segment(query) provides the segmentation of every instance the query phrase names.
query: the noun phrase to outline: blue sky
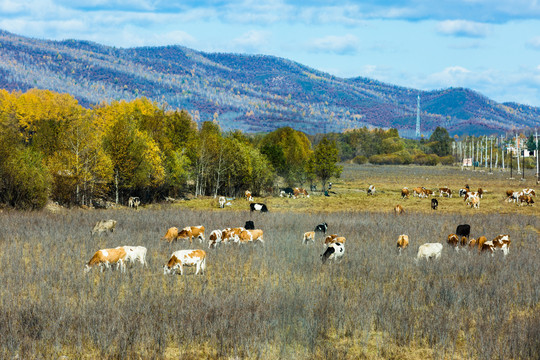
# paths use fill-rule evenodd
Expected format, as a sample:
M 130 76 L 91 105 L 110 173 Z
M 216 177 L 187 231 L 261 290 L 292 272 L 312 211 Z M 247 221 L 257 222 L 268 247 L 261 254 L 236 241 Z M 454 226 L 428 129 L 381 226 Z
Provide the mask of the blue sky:
M 363 76 L 394 84 L 426 90 L 454 87 L 469 87 L 499 102 L 512 101 L 540 107 L 540 0 L 408 0 L 329 1 L 315 0 L 296 1 L 248 0 L 229 1 L 217 0 L 0 0 L 0 28 L 20 35 L 51 40 L 82 39 L 118 47 L 181 45 L 206 52 L 226 52 L 273 55 L 286 58 L 341 77 Z

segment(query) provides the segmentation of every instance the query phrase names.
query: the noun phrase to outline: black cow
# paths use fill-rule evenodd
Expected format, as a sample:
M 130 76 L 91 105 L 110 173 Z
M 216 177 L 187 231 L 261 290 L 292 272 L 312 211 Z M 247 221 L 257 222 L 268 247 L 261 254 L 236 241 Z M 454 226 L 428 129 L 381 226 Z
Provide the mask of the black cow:
M 254 222 L 252 221 L 246 221 L 244 228 L 247 230 L 253 230 L 255 229 L 254 224 Z
M 328 227 L 328 226 L 326 222 L 323 223 L 319 224 L 316 226 L 314 231 L 317 232 L 323 232 L 325 235 Z
M 250 210 L 251 212 L 256 211 L 260 211 L 261 213 L 268 212 L 267 206 L 265 204 L 261 203 L 251 203 L 250 206 Z
M 470 234 L 470 225 L 468 224 L 460 224 L 462 225 L 458 225 L 456 231 L 456 235 L 460 238 L 464 236 L 468 238 L 469 238 Z
M 438 200 L 433 198 L 431 201 L 431 207 L 433 210 L 437 210 L 438 204 Z

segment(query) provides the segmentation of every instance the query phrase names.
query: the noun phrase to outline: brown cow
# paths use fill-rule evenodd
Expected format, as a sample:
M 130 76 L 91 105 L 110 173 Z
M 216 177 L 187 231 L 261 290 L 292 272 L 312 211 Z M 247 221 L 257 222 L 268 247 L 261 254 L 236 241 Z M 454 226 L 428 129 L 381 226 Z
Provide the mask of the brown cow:
M 395 215 L 399 215 L 404 213 L 404 211 L 403 207 L 399 204 L 397 204 L 394 208 L 394 213 Z
M 254 243 L 254 241 L 259 241 L 264 244 L 263 234 L 263 230 L 259 229 L 255 229 L 253 230 L 245 230 L 240 233 L 239 240 L 239 244 L 252 243 Z
M 416 196 L 420 197 L 420 195 L 424 192 L 422 191 L 426 188 L 422 187 L 415 187 L 417 188 L 413 188 L 413 197 Z
M 102 272 L 104 267 L 108 269 L 111 268 L 111 265 L 116 265 L 123 272 L 125 272 L 125 261 L 127 253 L 123 247 L 111 249 L 102 249 L 97 251 L 85 266 L 84 272 L 89 272 L 93 266 L 99 266 Z
M 451 234 L 449 236 L 448 234 L 447 242 L 450 246 L 454 247 L 456 251 L 459 251 L 458 244 L 459 246 L 460 240 L 457 234 Z
M 409 243 L 409 239 L 408 235 L 403 234 L 399 236 L 397 242 L 398 254 L 401 255 L 402 250 L 403 250 L 408 247 Z
M 161 239 L 161 240 L 165 240 L 169 242 L 170 243 L 177 240 L 178 238 L 178 228 L 174 227 L 172 227 L 168 229 L 166 233 Z
M 334 234 L 326 236 L 324 243 L 325 246 L 327 246 L 332 243 L 336 242 L 335 238 L 336 240 L 338 237 L 338 235 L 336 234 Z
M 305 232 L 303 236 L 303 244 L 307 244 L 308 241 L 311 241 L 313 244 L 315 240 L 315 232 L 313 231 L 308 231 L 310 232 Z
M 409 189 L 406 187 L 404 187 L 401 191 L 401 195 L 402 199 L 407 198 L 409 198 L 410 194 Z
M 298 198 L 300 196 L 309 198 L 309 194 L 308 193 L 305 189 L 296 187 L 298 188 L 296 188 L 293 189 L 293 196 L 294 198 Z
M 180 231 L 179 232 L 177 238 L 178 239 L 189 239 L 190 244 L 192 244 L 193 238 L 198 238 L 201 243 L 205 241 L 205 237 L 204 233 L 205 229 L 204 226 L 200 225 L 202 226 L 190 226 L 186 227 Z
M 439 188 L 440 197 L 444 197 L 444 195 L 445 195 L 450 198 L 452 197 L 452 190 L 447 187 L 443 187 Z
M 483 198 L 483 194 L 484 192 L 482 188 L 478 188 L 478 191 L 477 192 L 479 197 L 482 198 Z
M 251 191 L 247 190 L 246 189 L 245 194 L 246 200 L 250 201 L 250 202 L 254 201 L 252 195 Z
M 520 207 L 521 206 L 522 206 L 524 202 L 527 206 L 529 205 L 533 206 L 531 205 L 535 202 L 534 201 L 530 195 L 520 195 L 518 199 Z
M 488 239 L 484 236 L 480 236 L 477 240 L 478 249 L 481 251 L 484 244 L 487 240 Z

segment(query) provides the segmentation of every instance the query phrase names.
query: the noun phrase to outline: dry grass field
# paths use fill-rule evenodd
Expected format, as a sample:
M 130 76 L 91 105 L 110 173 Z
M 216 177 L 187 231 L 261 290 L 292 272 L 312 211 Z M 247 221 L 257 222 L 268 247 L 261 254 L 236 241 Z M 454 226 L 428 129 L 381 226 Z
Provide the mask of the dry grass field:
M 49 359 L 307 359 L 540 359 L 540 310 L 539 241 L 540 221 L 537 206 L 521 207 L 502 201 L 505 188 L 534 187 L 532 183 L 504 179 L 509 174 L 489 174 L 448 168 L 346 166 L 330 197 L 312 195 L 309 199 L 257 198 L 268 204 L 269 214 L 249 214 L 247 201 L 237 198 L 230 209 L 218 209 L 215 199 L 196 199 L 171 205 L 147 206 L 137 211 L 125 209 L 95 211 L 63 210 L 57 213 L 2 211 L 0 222 L 0 359 Z M 162 268 L 174 250 L 190 248 L 187 242 L 169 244 L 159 240 L 170 226 L 204 225 L 208 232 L 230 226 L 241 226 L 250 219 L 265 232 L 265 245 L 223 246 L 213 249 L 197 242 L 190 246 L 208 251 L 206 275 L 194 277 L 192 268 L 183 276 L 163 276 Z M 139 244 L 148 248 L 148 268 L 133 267 L 126 273 L 93 270 L 85 275 L 82 268 L 97 249 Z M 461 198 L 440 198 L 439 211 L 430 210 L 429 199 L 399 199 L 401 186 L 450 187 L 455 191 L 466 183 L 489 190 L 478 211 L 465 207 Z M 456 252 L 445 243 L 446 236 L 462 223 L 471 224 L 471 237 L 509 234 L 512 241 L 509 256 L 480 254 L 475 251 Z M 302 234 L 324 220 L 329 224 L 329 232 L 347 237 L 344 261 L 322 265 L 320 257 L 324 250 L 320 236 L 315 244 L 301 245 Z M 417 247 L 426 242 L 443 242 L 442 258 L 437 261 L 415 263 Z M 104 219 L 118 220 L 117 230 L 112 234 L 92 237 L 90 232 L 96 221 Z M 412 244 L 398 257 L 395 243 L 399 234 L 409 234 Z M 391 208 L 400 202 L 407 212 L 401 216 L 392 215 Z M 368 184 L 376 184 L 377 194 L 368 197 L 365 192 Z

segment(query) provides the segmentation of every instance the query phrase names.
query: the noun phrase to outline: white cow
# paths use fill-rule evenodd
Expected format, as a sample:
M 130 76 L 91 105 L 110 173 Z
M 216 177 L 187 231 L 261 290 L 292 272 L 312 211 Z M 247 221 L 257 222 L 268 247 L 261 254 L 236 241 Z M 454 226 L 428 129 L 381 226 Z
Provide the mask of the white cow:
M 206 265 L 206 251 L 198 249 L 196 250 L 180 250 L 173 252 L 168 262 L 164 267 L 164 275 L 169 274 L 175 274 L 179 270 L 181 275 L 183 275 L 183 266 L 196 266 L 196 270 L 195 275 L 197 275 L 200 271 L 203 275 Z
M 117 247 L 117 249 L 122 248 L 126 251 L 126 256 L 124 260 L 127 265 L 127 263 L 134 264 L 138 261 L 140 263 L 142 267 L 148 266 L 146 260 L 147 248 L 142 246 L 120 246 L 122 247 Z
M 220 208 L 224 208 L 226 202 L 226 198 L 222 196 L 220 197 L 219 198 L 219 204 Z
M 418 262 L 420 259 L 424 258 L 427 260 L 434 258 L 437 259 L 440 257 L 442 252 L 443 246 L 441 243 L 428 243 L 421 245 L 418 250 L 416 261 Z

